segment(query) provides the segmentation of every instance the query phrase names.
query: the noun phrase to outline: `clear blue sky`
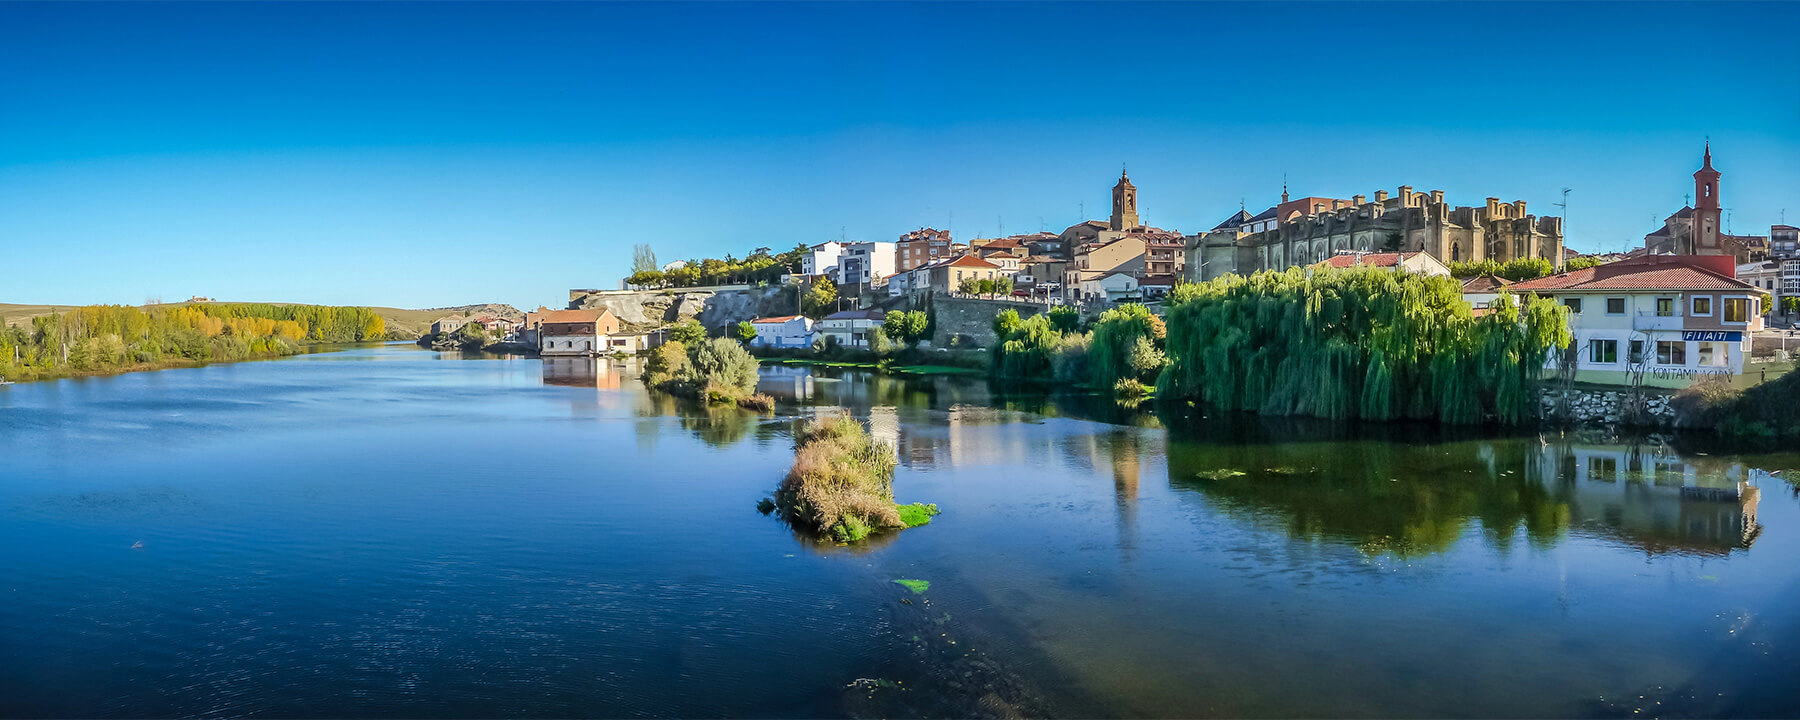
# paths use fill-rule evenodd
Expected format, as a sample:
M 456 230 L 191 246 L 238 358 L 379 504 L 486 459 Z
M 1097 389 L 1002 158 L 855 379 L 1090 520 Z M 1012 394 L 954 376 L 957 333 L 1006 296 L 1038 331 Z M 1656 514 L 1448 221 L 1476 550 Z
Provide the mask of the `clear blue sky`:
M 1547 214 L 1570 186 L 1570 245 L 1583 251 L 1631 246 L 1681 204 L 1709 134 L 1735 232 L 1764 234 L 1783 208 L 1800 223 L 1800 4 L 948 4 L 315 4 L 0 4 L 0 303 L 138 303 L 155 296 L 429 307 L 483 301 L 559 306 L 569 287 L 615 287 L 637 242 L 651 244 L 662 261 L 837 238 L 890 240 L 908 229 L 952 222 L 957 237 L 1058 228 L 1106 213 L 1109 186 L 1128 162 L 1146 223 L 1190 232 L 1210 226 L 1245 202 L 1255 210 L 1276 200 L 1285 173 L 1294 193 L 1343 197 L 1408 184 L 1475 205 L 1491 194 Z

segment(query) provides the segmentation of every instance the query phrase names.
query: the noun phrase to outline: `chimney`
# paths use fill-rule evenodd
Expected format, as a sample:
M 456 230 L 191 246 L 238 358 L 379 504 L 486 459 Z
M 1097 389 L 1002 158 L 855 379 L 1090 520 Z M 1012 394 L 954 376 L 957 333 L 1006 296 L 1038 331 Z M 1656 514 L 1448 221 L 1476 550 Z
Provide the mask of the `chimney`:
M 1518 218 L 1524 218 L 1527 216 L 1526 209 L 1526 202 L 1522 200 L 1513 202 L 1515 215 Z
M 1353 196 L 1352 201 L 1352 206 L 1360 206 L 1365 204 L 1366 196 L 1359 194 Z
M 1380 203 L 1384 203 L 1388 198 L 1388 193 L 1384 190 L 1378 190 L 1375 194 L 1375 202 Z
M 1495 197 L 1488 197 L 1486 200 L 1486 209 L 1487 217 L 1492 218 L 1498 215 L 1499 198 Z
M 1332 202 L 1331 209 L 1335 211 L 1342 208 L 1344 204 L 1344 201 L 1337 199 L 1333 199 Z
M 1431 199 L 1434 204 L 1441 204 L 1444 202 L 1443 197 L 1443 191 L 1439 190 L 1428 191 Z

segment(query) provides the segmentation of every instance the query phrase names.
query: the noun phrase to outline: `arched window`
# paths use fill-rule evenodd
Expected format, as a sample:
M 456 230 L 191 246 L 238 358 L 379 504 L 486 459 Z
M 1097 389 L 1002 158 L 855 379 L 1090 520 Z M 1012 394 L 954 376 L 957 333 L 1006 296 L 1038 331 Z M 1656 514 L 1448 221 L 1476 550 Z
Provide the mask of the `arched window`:
M 1451 250 L 1451 258 L 1452 262 L 1461 262 L 1460 251 L 1460 244 L 1453 243 Z

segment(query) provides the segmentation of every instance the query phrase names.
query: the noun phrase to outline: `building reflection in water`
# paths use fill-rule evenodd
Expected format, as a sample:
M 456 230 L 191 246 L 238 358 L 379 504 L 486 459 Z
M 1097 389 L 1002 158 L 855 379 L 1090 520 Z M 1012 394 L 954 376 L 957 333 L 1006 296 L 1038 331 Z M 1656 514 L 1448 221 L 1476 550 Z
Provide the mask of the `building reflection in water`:
M 1661 445 L 1547 444 L 1532 437 L 1407 444 L 1384 439 L 1303 441 L 1285 439 L 1239 442 L 1172 442 L 1168 451 L 1170 483 L 1176 488 L 1194 490 L 1218 511 L 1261 525 L 1279 527 L 1295 538 L 1355 544 L 1366 552 L 1413 556 L 1441 553 L 1464 542 L 1476 528 L 1489 544 L 1504 549 L 1520 536 L 1535 545 L 1549 548 L 1573 531 L 1651 553 L 1719 555 L 1749 548 L 1761 531 L 1756 510 L 1765 473 L 1704 456 L 1684 457 Z
M 542 382 L 547 385 L 589 387 L 604 390 L 619 390 L 624 367 L 611 360 L 583 357 L 544 357 L 542 361 Z
M 1699 457 L 1688 460 L 1664 449 L 1638 446 L 1569 444 L 1544 448 L 1542 476 L 1550 479 L 1552 495 L 1568 507 L 1572 524 L 1604 533 L 1649 553 L 1678 552 L 1721 554 L 1751 546 L 1761 530 L 1756 511 L 1761 495 L 1744 465 Z

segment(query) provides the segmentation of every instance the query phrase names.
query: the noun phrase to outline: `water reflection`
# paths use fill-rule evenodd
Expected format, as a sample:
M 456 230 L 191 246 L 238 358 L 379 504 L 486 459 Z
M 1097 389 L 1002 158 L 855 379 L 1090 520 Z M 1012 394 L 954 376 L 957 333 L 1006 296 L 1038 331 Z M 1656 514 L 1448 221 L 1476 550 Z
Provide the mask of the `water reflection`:
M 1226 512 L 1259 525 L 1280 525 L 1292 538 L 1353 543 L 1367 552 L 1406 556 L 1444 552 L 1476 530 L 1489 544 L 1504 549 L 1520 536 L 1537 546 L 1553 545 L 1573 529 L 1654 553 L 1720 554 L 1749 547 L 1761 529 L 1755 514 L 1760 492 L 1741 463 L 1691 462 L 1664 446 L 1591 445 L 1502 439 L 1412 446 L 1388 442 L 1291 442 L 1276 446 L 1173 443 L 1168 453 L 1171 485 L 1194 490 Z

